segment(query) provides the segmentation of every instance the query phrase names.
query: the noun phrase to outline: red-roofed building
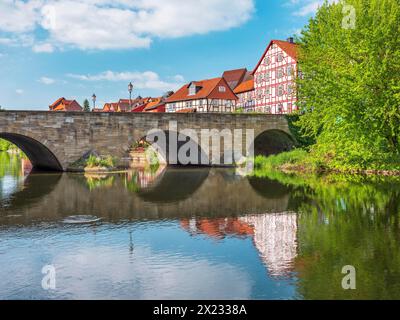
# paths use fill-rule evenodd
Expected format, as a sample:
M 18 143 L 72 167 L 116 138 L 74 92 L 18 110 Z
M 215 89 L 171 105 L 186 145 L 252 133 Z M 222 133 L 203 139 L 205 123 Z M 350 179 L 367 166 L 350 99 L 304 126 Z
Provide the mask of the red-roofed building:
M 120 99 L 118 102 L 114 103 L 106 103 L 103 108 L 103 112 L 143 112 L 143 111 L 147 104 L 148 103 L 153 99 L 151 98 L 143 98 L 139 96 L 139 97 L 136 98 L 131 100 L 127 99 Z
M 225 71 L 222 76 L 225 79 L 229 86 L 233 91 L 244 81 L 246 81 L 252 78 L 252 74 L 245 68 L 241 68 L 243 69 L 237 69 L 233 70 Z
M 74 111 L 79 112 L 83 111 L 83 109 L 76 100 L 67 100 L 63 97 L 57 100 L 51 105 L 49 106 L 49 110 L 52 111 L 68 112 L 72 112 Z
M 222 77 L 199 81 L 194 81 L 185 85 L 172 95 L 166 100 L 166 112 L 178 112 L 182 110 L 188 110 L 193 109 L 194 112 L 230 112 L 234 111 L 237 98 L 225 79 Z
M 143 112 L 147 105 L 153 101 L 153 98 L 149 97 L 144 98 L 138 97 L 140 98 L 135 99 L 134 103 L 132 103 L 132 108 L 131 112 L 140 113 L 138 112 Z
M 151 100 L 145 107 L 143 111 L 144 112 L 161 113 L 165 113 L 165 102 L 163 101 L 163 97 L 159 97 Z
M 238 86 L 236 88 L 233 92 L 237 95 L 238 99 L 236 106 L 236 109 L 242 109 L 246 112 L 253 112 L 255 108 L 255 101 L 254 80 L 252 76 L 251 79 L 243 82 Z
M 103 112 L 118 112 L 118 103 L 106 103 L 103 108 Z
M 278 114 L 287 114 L 297 110 L 296 102 L 297 102 L 295 83 L 297 72 L 297 46 L 290 37 L 288 41 L 272 40 L 268 46 L 253 72 L 254 77 L 255 97 L 255 104 L 254 111 L 259 112 Z

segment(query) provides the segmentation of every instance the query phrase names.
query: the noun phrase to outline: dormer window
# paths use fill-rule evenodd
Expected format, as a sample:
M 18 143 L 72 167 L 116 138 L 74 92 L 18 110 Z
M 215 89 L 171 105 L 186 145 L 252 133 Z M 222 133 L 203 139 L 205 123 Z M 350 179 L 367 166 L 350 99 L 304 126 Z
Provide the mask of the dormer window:
M 194 82 L 190 85 L 189 90 L 189 96 L 192 96 L 197 94 L 197 92 L 198 88 Z
M 219 92 L 224 93 L 222 92 L 226 92 L 226 87 L 224 86 L 219 86 Z

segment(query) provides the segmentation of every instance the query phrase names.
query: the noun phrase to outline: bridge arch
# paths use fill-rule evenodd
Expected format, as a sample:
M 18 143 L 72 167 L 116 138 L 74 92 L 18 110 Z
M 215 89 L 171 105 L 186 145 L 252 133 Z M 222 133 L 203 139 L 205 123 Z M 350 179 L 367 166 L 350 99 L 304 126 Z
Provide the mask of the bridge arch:
M 49 149 L 43 144 L 35 139 L 24 135 L 12 133 L 8 133 L 0 132 L 0 138 L 4 139 L 16 145 L 20 149 L 24 152 L 31 162 L 34 170 L 43 171 L 63 171 L 63 168 L 59 161 L 50 149 Z
M 159 159 L 163 164 L 172 165 L 195 166 L 202 165 L 202 161 L 208 164 L 209 162 L 209 156 L 203 149 L 199 143 L 199 141 L 194 141 L 191 137 L 180 131 L 171 131 L 167 129 L 163 130 L 159 128 L 158 134 L 165 134 L 165 146 L 162 145 L 161 141 L 156 139 L 153 143 L 152 139 L 155 138 L 147 135 L 139 139 L 147 142 L 151 144 L 154 149 L 157 153 Z M 194 163 L 190 162 L 186 164 L 182 164 L 178 156 L 181 148 L 190 145 L 196 150 L 197 155 L 196 159 L 193 157 Z M 173 151 L 173 157 L 171 157 L 176 159 L 176 163 L 170 163 L 170 152 Z M 186 157 L 189 158 L 192 156 L 190 152 L 193 150 L 185 148 L 186 152 Z M 171 144 L 172 142 L 175 144 L 177 153 L 175 154 L 174 150 L 171 150 Z M 178 139 L 181 135 L 186 139 L 183 141 Z M 171 141 L 171 137 L 176 139 L 176 141 Z M 196 135 L 200 138 L 197 131 Z
M 270 129 L 262 132 L 256 136 L 252 147 L 254 147 L 254 155 L 257 156 L 259 155 L 268 156 L 274 155 L 292 150 L 296 146 L 296 142 L 292 136 L 286 132 L 282 130 L 276 129 Z

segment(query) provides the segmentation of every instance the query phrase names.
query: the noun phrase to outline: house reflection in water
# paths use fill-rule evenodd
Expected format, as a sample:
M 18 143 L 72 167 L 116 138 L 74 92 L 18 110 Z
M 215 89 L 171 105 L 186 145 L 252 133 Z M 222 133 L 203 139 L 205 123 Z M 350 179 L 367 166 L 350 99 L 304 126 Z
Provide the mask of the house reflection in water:
M 287 277 L 294 268 L 294 260 L 297 255 L 297 213 L 288 212 L 285 213 L 253 215 L 239 218 L 241 221 L 250 224 L 254 229 L 254 243 L 265 265 L 266 265 L 271 276 L 278 277 Z
M 215 239 L 222 239 L 227 236 L 248 237 L 252 237 L 255 246 L 263 262 L 267 268 L 269 273 L 273 277 L 289 277 L 294 268 L 294 260 L 297 255 L 297 217 L 296 213 L 288 212 L 283 213 L 251 215 L 237 218 L 215 219 L 199 219 L 181 220 L 181 226 L 193 235 L 203 234 Z
M 206 219 L 185 219 L 181 220 L 181 226 L 186 230 L 193 235 L 204 234 L 214 239 L 222 239 L 228 236 L 237 236 L 242 237 L 253 236 L 254 232 L 253 227 L 244 222 L 241 221 L 237 218 Z

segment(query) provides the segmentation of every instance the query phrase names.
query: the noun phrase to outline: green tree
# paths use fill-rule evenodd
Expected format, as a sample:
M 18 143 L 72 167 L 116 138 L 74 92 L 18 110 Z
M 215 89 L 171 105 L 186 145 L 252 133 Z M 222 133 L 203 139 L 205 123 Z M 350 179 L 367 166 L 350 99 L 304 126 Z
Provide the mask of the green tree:
M 90 104 L 88 100 L 89 99 L 85 99 L 83 103 L 83 106 L 84 112 L 90 112 Z
M 325 3 L 318 11 L 315 17 L 311 19 L 299 38 L 299 66 L 302 76 L 298 81 L 299 105 L 302 115 L 298 123 L 304 135 L 316 138 L 317 144 L 311 149 L 314 156 L 323 158 L 333 167 L 345 166 L 363 168 L 380 167 L 389 162 L 398 169 L 400 161 L 400 6 L 399 0 L 347 0 L 331 4 Z

